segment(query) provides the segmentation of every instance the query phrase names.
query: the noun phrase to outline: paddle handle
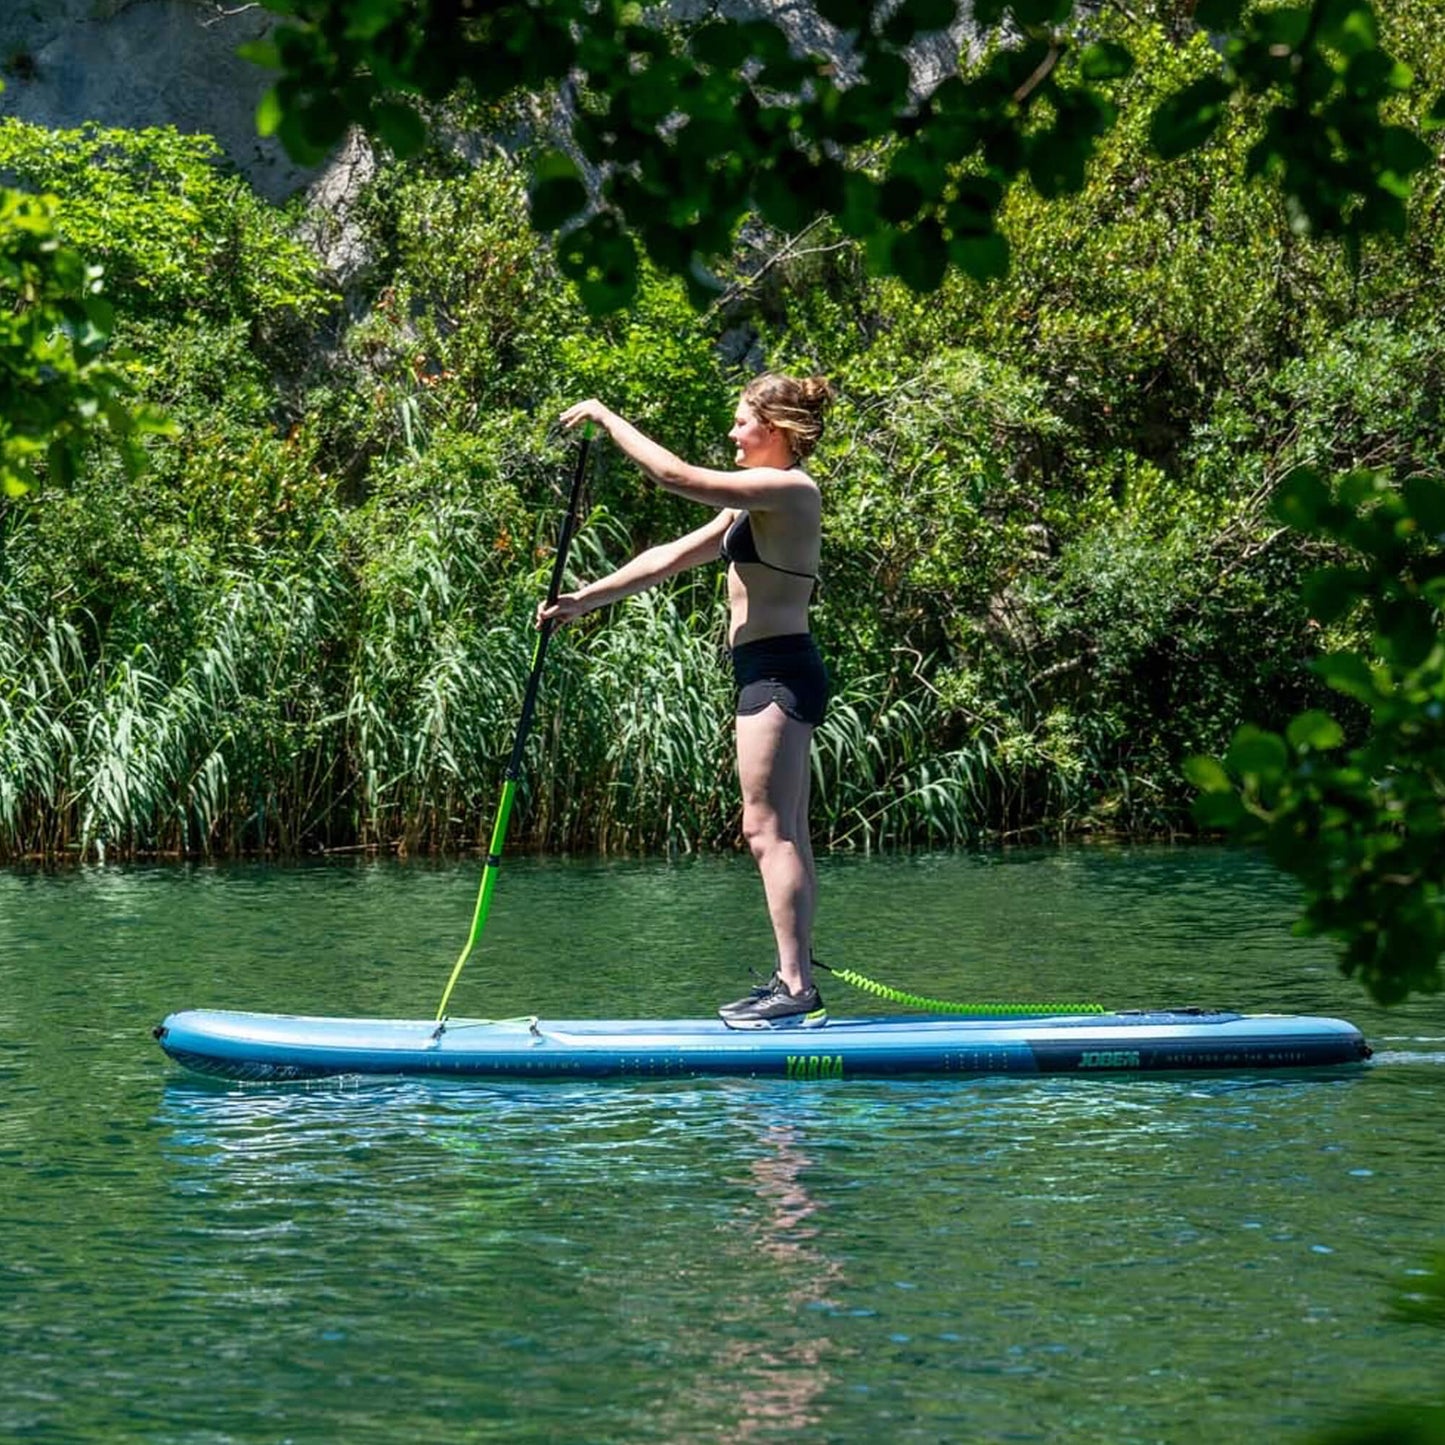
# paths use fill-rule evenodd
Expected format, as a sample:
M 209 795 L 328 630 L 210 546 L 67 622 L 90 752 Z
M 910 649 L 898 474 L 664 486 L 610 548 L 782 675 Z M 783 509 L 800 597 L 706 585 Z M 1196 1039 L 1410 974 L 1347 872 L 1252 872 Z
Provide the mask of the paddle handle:
M 584 476 L 591 443 L 592 422 L 584 425 L 567 506 L 562 519 L 545 605 L 553 604 L 559 595 L 571 542 L 575 533 Z M 505 773 L 506 779 L 514 783 L 520 779 L 525 747 L 533 719 L 547 645 L 556 624 L 548 618 L 539 625 L 522 710 Z M 499 853 L 500 849 L 494 846 L 493 853 Z

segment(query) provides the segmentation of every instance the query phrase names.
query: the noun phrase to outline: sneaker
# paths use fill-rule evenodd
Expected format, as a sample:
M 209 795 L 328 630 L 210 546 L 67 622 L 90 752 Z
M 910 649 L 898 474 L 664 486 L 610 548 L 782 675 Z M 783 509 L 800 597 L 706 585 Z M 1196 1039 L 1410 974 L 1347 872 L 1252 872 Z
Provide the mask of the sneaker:
M 720 1009 L 718 1013 L 727 1027 L 737 1029 L 755 1029 L 793 1027 L 814 1028 L 826 1024 L 828 1017 L 816 985 L 797 995 L 792 994 L 780 978 L 775 975 L 768 988 Z
M 717 1011 L 720 1016 L 725 1017 L 741 1009 L 749 1009 L 760 1000 L 769 996 L 777 989 L 783 987 L 780 976 L 776 972 L 764 982 L 756 985 L 742 998 L 721 1006 Z

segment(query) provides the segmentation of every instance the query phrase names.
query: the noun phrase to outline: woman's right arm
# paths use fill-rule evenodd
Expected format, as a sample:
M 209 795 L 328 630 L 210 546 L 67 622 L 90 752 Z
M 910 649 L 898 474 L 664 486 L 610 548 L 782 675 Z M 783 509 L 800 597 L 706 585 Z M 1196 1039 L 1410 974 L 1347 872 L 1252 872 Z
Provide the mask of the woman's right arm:
M 539 605 L 536 622 L 552 621 L 559 624 L 636 594 L 671 576 L 718 558 L 722 539 L 735 514 L 725 509 L 703 526 L 684 536 L 645 550 L 612 573 L 568 594 L 561 594 L 552 605 Z

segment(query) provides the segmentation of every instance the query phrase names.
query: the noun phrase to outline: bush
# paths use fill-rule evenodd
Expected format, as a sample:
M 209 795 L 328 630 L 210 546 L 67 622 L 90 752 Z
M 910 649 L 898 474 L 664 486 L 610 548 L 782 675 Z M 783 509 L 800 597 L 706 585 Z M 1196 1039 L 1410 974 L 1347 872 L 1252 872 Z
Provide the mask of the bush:
M 181 134 L 170 127 L 128 132 L 91 125 L 69 131 L 51 131 L 6 116 L 0 119 L 0 169 L 25 188 L 62 197 L 60 224 L 67 243 L 105 271 L 108 295 L 130 318 L 244 315 L 256 326 L 316 318 L 329 302 L 316 259 L 292 234 L 286 213 L 264 203 L 239 177 L 222 173 L 219 147 L 211 137 Z

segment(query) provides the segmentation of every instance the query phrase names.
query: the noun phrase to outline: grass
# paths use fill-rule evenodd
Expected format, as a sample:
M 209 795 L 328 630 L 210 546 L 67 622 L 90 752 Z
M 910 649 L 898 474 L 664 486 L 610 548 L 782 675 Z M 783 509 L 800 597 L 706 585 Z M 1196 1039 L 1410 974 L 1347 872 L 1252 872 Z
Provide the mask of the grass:
M 544 588 L 545 548 L 531 576 L 499 564 L 473 514 L 461 505 L 428 505 L 397 516 L 362 568 L 340 547 L 316 550 L 303 570 L 282 571 L 261 552 L 219 574 L 209 600 L 171 649 L 130 627 L 57 611 L 12 539 L 0 637 L 0 858 L 295 855 L 339 848 L 408 853 L 485 847 L 530 665 L 535 601 Z M 509 846 L 611 852 L 690 851 L 738 846 L 738 813 L 720 574 L 702 574 L 561 630 L 552 642 Z M 1089 804 L 1101 774 L 1054 724 L 1006 734 L 987 727 L 944 747 L 931 693 L 901 694 L 884 676 L 842 677 L 814 747 L 814 828 L 818 847 L 863 850 L 974 843 L 1041 814 L 1066 819 Z M 575 541 L 573 582 L 607 570 L 627 539 L 600 513 Z

